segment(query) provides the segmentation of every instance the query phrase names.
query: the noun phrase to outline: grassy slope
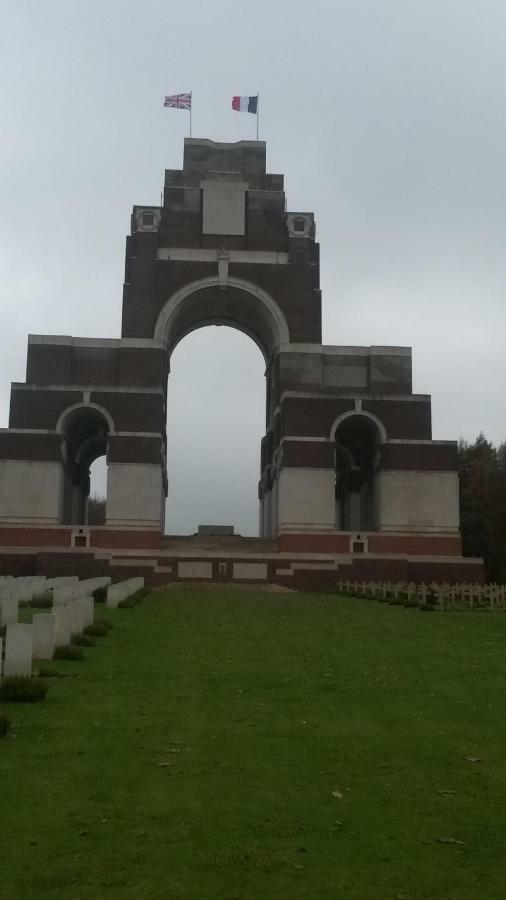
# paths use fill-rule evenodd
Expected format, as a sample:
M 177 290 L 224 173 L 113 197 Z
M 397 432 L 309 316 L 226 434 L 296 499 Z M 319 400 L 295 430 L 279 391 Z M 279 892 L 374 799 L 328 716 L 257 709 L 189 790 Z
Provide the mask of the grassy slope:
M 506 616 L 482 613 L 433 614 L 317 595 L 174 593 L 154 595 L 135 610 L 106 611 L 116 628 L 95 648 L 87 650 L 85 663 L 52 663 L 69 676 L 52 680 L 48 701 L 35 707 L 9 707 L 16 737 L 0 741 L 0 897 L 12 900 L 94 900 L 108 898 L 211 900 L 345 897 L 349 900 L 479 900 L 505 897 L 505 844 L 506 730 L 504 715 Z M 458 840 L 463 844 L 438 843 L 439 838 Z

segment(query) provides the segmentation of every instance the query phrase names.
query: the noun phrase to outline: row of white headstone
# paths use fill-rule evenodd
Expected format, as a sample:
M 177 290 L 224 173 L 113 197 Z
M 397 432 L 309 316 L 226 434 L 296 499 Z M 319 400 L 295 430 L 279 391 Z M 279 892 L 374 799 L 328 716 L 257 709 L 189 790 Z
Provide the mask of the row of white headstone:
M 94 603 L 93 592 L 96 588 L 110 585 L 111 577 L 92 578 L 81 582 L 76 578 L 48 579 L 39 576 L 29 579 L 4 579 L 0 585 L 0 625 L 6 625 L 5 654 L 2 667 L 2 649 L 0 640 L 0 676 L 31 675 L 33 659 L 47 660 L 52 658 L 56 647 L 69 644 L 73 636 L 82 633 L 85 627 L 92 624 L 94 619 Z M 31 624 L 17 622 L 19 601 L 32 600 L 36 595 L 50 593 L 54 596 L 51 610 L 46 613 L 34 613 Z
M 54 578 L 47 578 L 44 576 L 28 576 L 24 577 L 4 576 L 0 576 L 0 600 L 7 598 L 15 599 L 19 602 L 23 602 L 30 601 L 35 596 L 52 590 L 56 588 L 61 588 L 68 585 L 72 585 L 78 582 L 78 576 L 69 576 Z
M 93 591 L 100 587 L 107 587 L 107 605 L 112 607 L 144 586 L 144 578 L 135 578 L 113 585 L 110 577 L 98 577 L 80 581 L 76 578 L 68 579 L 45 579 L 37 577 L 28 585 L 28 579 L 0 579 L 0 626 L 6 625 L 5 656 L 2 667 L 2 639 L 0 639 L 0 677 L 14 675 L 32 675 L 32 660 L 51 660 L 56 647 L 69 644 L 74 636 L 82 633 L 85 627 L 94 622 L 94 602 Z M 48 613 L 35 613 L 31 624 L 17 622 L 19 602 L 29 600 L 38 595 L 52 591 L 52 607 Z

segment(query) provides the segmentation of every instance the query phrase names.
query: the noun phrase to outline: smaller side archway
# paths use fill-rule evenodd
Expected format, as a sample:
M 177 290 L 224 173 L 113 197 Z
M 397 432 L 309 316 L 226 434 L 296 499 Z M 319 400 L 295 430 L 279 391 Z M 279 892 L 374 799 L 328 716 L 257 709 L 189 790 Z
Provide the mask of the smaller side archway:
M 331 436 L 335 442 L 336 475 L 335 486 L 336 514 L 336 526 L 338 530 L 355 532 L 376 530 L 377 525 L 375 480 L 378 466 L 378 447 L 386 438 L 385 430 L 381 422 L 374 417 L 358 413 L 350 413 L 337 420 L 332 429 Z
M 62 447 L 64 466 L 63 524 L 84 525 L 88 523 L 88 499 L 90 491 L 90 467 L 100 456 L 107 456 L 108 440 L 113 427 L 112 421 L 106 412 L 97 407 L 88 405 L 74 407 L 64 413 L 58 423 L 58 431 L 62 434 L 63 440 Z

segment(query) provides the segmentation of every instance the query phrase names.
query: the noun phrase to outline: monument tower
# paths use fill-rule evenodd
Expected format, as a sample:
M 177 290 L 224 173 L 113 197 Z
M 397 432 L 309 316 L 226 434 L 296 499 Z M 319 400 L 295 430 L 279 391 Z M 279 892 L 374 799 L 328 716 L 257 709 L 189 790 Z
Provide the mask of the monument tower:
M 400 561 L 413 577 L 464 576 L 470 564 L 461 558 L 456 442 L 432 441 L 430 396 L 412 394 L 410 347 L 333 347 L 322 344 L 319 256 L 313 212 L 287 211 L 282 174 L 267 174 L 265 142 L 218 143 L 202 139 L 186 139 L 182 170 L 166 170 L 163 206 L 134 206 L 127 239 L 121 339 L 96 339 L 30 335 L 26 382 L 12 384 L 9 428 L 0 432 L 0 543 L 4 548 L 37 547 L 154 551 L 164 549 L 164 513 L 170 475 L 167 471 L 166 396 L 172 350 L 185 335 L 206 324 L 228 324 L 251 336 L 264 355 L 266 377 L 266 425 L 260 451 L 259 503 L 260 537 L 272 541 L 273 554 L 327 554 L 338 565 L 379 576 Z M 100 455 L 108 457 L 106 526 L 88 527 L 86 513 L 90 464 Z

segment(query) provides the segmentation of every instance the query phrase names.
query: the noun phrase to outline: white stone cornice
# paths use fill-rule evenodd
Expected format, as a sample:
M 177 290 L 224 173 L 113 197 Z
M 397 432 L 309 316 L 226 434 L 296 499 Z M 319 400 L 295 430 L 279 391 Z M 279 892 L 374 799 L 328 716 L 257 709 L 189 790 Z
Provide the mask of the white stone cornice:
M 169 248 L 158 248 L 158 258 L 162 260 L 209 263 L 218 261 L 224 250 L 213 249 L 169 247 Z M 275 251 L 247 250 L 226 250 L 230 263 L 284 265 L 288 264 L 288 253 Z

